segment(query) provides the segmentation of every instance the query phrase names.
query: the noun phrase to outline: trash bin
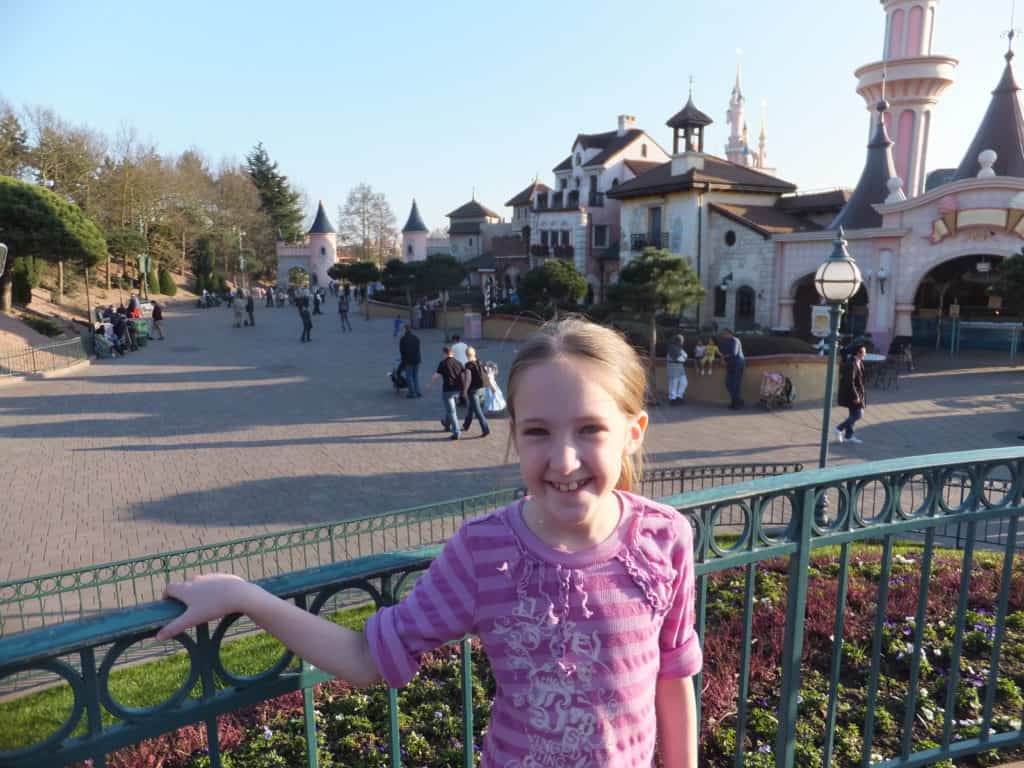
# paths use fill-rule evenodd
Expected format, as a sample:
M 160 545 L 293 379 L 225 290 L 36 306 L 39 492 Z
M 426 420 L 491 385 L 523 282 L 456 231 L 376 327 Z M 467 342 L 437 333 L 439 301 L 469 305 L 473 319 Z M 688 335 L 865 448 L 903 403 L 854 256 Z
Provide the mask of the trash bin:
M 464 312 L 463 338 L 468 339 L 482 339 L 482 317 L 480 313 L 476 312 Z
M 148 340 L 148 321 L 145 319 L 135 319 L 131 321 L 133 323 L 136 336 L 137 344 L 141 347 L 146 345 Z

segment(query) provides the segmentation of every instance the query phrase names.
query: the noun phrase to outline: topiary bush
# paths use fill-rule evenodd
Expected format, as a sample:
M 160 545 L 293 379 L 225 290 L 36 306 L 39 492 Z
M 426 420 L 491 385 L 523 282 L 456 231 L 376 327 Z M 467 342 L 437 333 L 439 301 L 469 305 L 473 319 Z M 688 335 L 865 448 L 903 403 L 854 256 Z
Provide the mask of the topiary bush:
M 159 279 L 157 271 L 156 269 L 149 271 L 148 278 L 148 290 L 149 294 L 153 295 L 161 293 Z
M 27 306 L 31 303 L 32 295 L 32 278 L 31 274 L 34 270 L 30 260 L 23 257 L 13 259 L 12 268 L 12 294 L 14 303 Z
M 167 270 L 160 268 L 158 275 L 159 294 L 160 293 L 166 296 L 174 296 L 177 292 L 177 286 L 170 273 Z

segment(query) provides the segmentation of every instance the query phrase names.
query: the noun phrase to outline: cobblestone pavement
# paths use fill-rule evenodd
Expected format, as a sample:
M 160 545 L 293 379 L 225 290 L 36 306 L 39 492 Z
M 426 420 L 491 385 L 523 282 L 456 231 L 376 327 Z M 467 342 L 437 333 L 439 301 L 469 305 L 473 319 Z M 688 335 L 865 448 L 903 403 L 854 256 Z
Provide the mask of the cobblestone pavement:
M 66 377 L 0 386 L 0 525 L 0 581 L 259 533 L 303 524 L 347 518 L 512 486 L 518 482 L 515 460 L 506 460 L 508 422 L 496 418 L 491 436 L 482 440 L 476 425 L 466 439 L 453 443 L 441 432 L 438 387 L 417 401 L 396 396 L 387 377 L 397 352 L 391 321 L 353 318 L 354 333 L 342 334 L 334 313 L 315 318 L 312 344 L 299 344 L 300 322 L 294 309 L 257 309 L 256 327 L 234 329 L 228 309 L 199 310 L 180 302 L 167 312 L 167 338 L 123 359 L 99 361 Z M 834 446 L 834 461 L 849 462 L 951 450 L 1017 445 L 1024 426 L 1024 368 L 1008 368 L 997 355 L 952 370 L 948 358 L 934 352 L 915 374 L 904 377 L 898 390 L 871 393 L 867 415 L 859 431 L 865 444 Z M 653 408 L 647 450 L 649 467 L 760 461 L 817 461 L 821 402 L 804 402 L 787 411 L 767 413 L 753 407 L 742 413 L 700 404 Z M 484 340 L 477 345 L 481 359 L 496 360 L 506 373 L 515 344 Z M 425 361 L 420 378 L 426 380 L 440 355 L 441 331 L 421 331 Z

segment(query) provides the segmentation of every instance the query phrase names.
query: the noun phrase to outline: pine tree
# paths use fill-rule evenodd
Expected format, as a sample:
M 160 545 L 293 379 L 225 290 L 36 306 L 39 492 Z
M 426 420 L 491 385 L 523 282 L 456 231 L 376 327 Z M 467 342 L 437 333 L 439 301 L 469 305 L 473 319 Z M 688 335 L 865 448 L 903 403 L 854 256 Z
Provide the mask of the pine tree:
M 300 205 L 300 194 L 292 189 L 286 176 L 280 173 L 276 162 L 271 161 L 261 141 L 246 158 L 247 172 L 257 189 L 260 197 L 262 210 L 268 215 L 275 230 L 285 241 L 293 242 L 301 239 L 303 215 Z

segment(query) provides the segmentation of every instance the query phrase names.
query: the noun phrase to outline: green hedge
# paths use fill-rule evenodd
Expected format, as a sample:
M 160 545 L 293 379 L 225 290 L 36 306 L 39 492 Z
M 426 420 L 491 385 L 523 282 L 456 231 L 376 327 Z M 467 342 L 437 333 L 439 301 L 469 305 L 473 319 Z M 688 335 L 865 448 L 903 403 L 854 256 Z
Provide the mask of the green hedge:
M 168 271 L 164 269 L 160 269 L 158 274 L 159 292 L 164 295 L 169 296 L 174 296 L 177 292 L 177 286 L 175 282 Z
M 62 327 L 56 322 L 47 318 L 44 318 L 31 315 L 26 315 L 22 317 L 23 322 L 39 333 L 51 337 L 60 336 L 63 332 Z

